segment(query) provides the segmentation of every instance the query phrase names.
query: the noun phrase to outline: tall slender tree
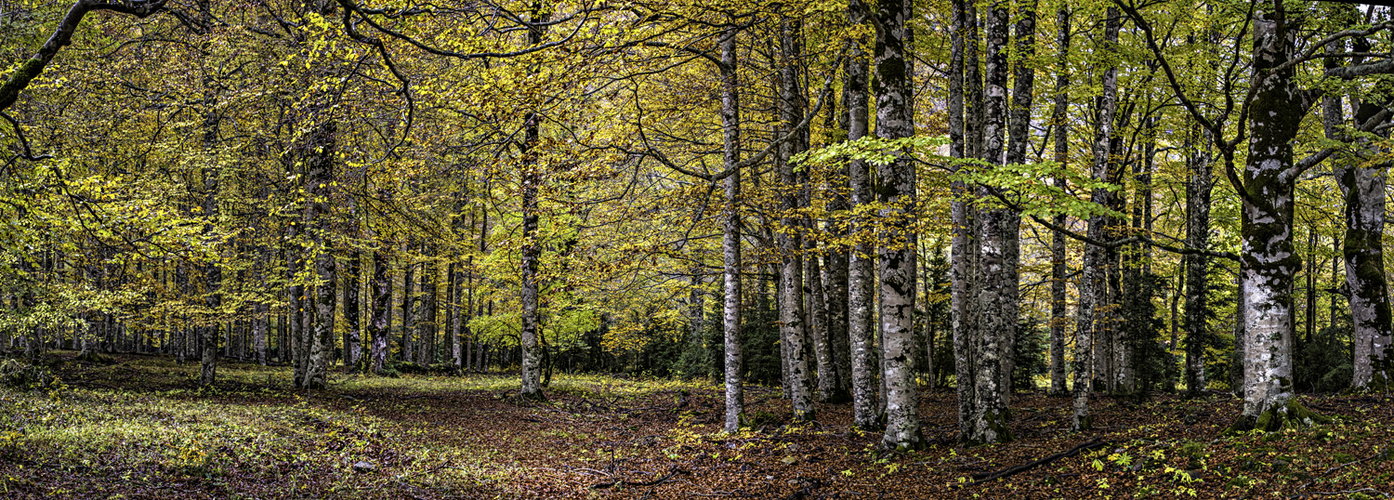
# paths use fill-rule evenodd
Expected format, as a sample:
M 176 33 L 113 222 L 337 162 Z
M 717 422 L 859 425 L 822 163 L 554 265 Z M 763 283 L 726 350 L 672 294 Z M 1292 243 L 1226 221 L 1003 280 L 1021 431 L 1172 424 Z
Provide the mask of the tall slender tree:
M 731 171 L 724 181 L 724 203 L 722 213 L 723 253 L 723 316 L 724 350 L 725 414 L 724 430 L 729 433 L 738 432 L 744 413 L 743 383 L 742 379 L 743 361 L 741 346 L 742 287 L 741 278 L 741 220 L 739 206 L 741 201 L 740 142 L 739 92 L 737 66 L 736 37 L 740 29 L 733 22 L 725 28 L 719 43 L 720 61 L 718 65 L 721 92 L 720 111 L 723 146 L 723 166 Z
M 1066 260 L 1066 237 L 1061 229 L 1052 231 L 1051 253 L 1052 257 L 1050 360 L 1051 385 L 1050 394 L 1059 396 L 1067 394 L 1065 360 L 1065 335 L 1068 321 L 1066 287 L 1068 276 L 1068 268 Z M 1054 148 L 1054 158 L 1062 172 L 1054 178 L 1054 186 L 1063 190 L 1068 186 L 1063 172 L 1069 160 L 1069 124 L 1068 115 L 1070 74 L 1068 66 L 1071 38 L 1071 11 L 1063 7 L 1058 9 L 1056 16 L 1057 32 L 1056 88 L 1052 121 L 1055 127 Z M 1063 212 L 1054 217 L 1054 225 L 1064 228 L 1067 223 L 1067 217 Z
M 916 236 L 909 226 L 915 203 L 916 178 L 914 166 L 902 151 L 894 159 L 877 167 L 877 201 L 883 206 L 880 211 L 881 225 L 877 253 L 881 283 L 879 291 L 879 324 L 883 327 L 882 370 L 885 386 L 887 425 L 882 444 L 897 449 L 922 447 L 924 443 L 918 415 L 918 394 L 914 376 L 915 358 L 913 316 L 917 293 L 916 282 Z M 877 113 L 875 134 L 882 139 L 899 139 L 913 136 L 913 106 L 910 96 L 911 75 L 907 71 L 905 40 L 909 33 L 906 0 L 878 2 L 874 13 L 877 28 L 874 55 L 876 66 L 875 92 Z
M 874 258 L 875 252 L 865 238 L 855 238 L 856 243 L 850 252 L 848 282 L 849 332 L 852 366 L 852 392 L 854 411 L 854 425 L 863 430 L 879 429 L 880 425 L 874 358 L 875 348 L 873 344 Z M 849 141 L 869 136 L 869 81 L 870 67 L 864 41 L 853 41 L 846 68 L 847 108 L 849 119 Z M 851 229 L 854 233 L 868 230 L 866 209 L 873 203 L 870 171 L 868 162 L 853 159 L 847 166 L 852 210 L 857 214 L 853 217 Z M 854 26 L 868 21 L 870 6 L 858 0 L 853 0 L 849 5 L 849 20 Z

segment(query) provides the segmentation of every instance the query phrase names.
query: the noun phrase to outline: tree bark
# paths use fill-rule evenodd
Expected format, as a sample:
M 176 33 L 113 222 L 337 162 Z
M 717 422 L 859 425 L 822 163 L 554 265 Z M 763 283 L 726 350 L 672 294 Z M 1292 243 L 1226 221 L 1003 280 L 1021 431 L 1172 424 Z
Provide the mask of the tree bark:
M 873 357 L 875 349 L 872 343 L 873 327 L 873 249 L 866 238 L 858 237 L 849 258 L 848 285 L 848 326 L 851 355 L 852 393 L 855 426 L 863 430 L 871 430 L 880 428 L 876 386 L 877 382 Z M 869 73 L 864 40 L 852 43 L 851 56 L 847 65 L 847 105 L 849 117 L 849 140 L 856 140 L 867 136 L 869 131 L 869 96 L 868 89 Z M 869 163 L 854 159 L 847 165 L 852 209 L 855 215 L 851 219 L 849 231 L 856 235 L 869 230 L 867 208 L 873 203 Z M 853 25 L 864 24 L 868 17 L 868 5 L 859 0 L 852 0 L 849 7 L 849 17 Z
M 205 325 L 199 328 L 201 345 L 200 374 L 200 386 L 210 386 L 216 381 L 216 368 L 218 357 L 218 310 L 221 305 L 222 268 L 216 263 L 204 267 L 204 276 L 206 281 L 205 304 L 209 311 L 209 318 L 205 318 Z M 215 173 L 205 172 L 205 185 L 208 190 L 204 203 L 204 214 L 212 220 L 216 215 L 216 193 L 218 184 Z M 211 223 L 206 226 L 207 232 L 212 230 Z
M 538 190 L 541 179 L 536 153 L 532 150 L 538 145 L 540 116 L 535 112 L 529 112 L 526 118 L 521 185 L 522 189 L 522 236 L 523 240 L 521 263 L 521 332 L 522 362 L 520 395 L 526 398 L 542 398 L 540 374 L 539 317 L 539 289 L 538 276 L 541 247 L 538 237 Z M 528 40 L 530 47 L 541 43 L 549 15 L 543 13 L 541 0 L 534 0 L 530 18 L 539 24 L 529 25 Z M 537 68 L 530 68 L 529 73 L 537 74 Z
M 954 196 L 951 206 L 953 233 L 950 268 L 951 290 L 951 326 L 954 355 L 960 436 L 966 441 L 973 433 L 971 416 L 974 406 L 976 359 L 974 344 L 977 323 L 974 276 L 978 252 L 975 234 L 976 220 L 972 189 L 960 179 L 951 183 Z M 974 109 L 980 108 L 981 92 L 976 90 L 981 84 L 977 79 L 977 61 L 975 48 L 977 44 L 976 15 L 972 2 L 965 0 L 953 0 L 954 26 L 951 51 L 949 118 L 951 156 L 958 159 L 974 158 L 981 147 L 981 136 L 970 127 L 975 121 L 965 104 Z M 957 172 L 961 165 L 955 164 L 953 168 Z
M 61 48 L 71 43 L 71 38 L 87 14 L 95 10 L 107 10 L 144 18 L 162 11 L 166 1 L 160 0 L 145 2 L 106 2 L 99 0 L 76 0 L 61 20 L 53 33 L 33 56 L 18 68 L 0 87 L 0 113 L 13 105 L 19 95 L 33 80 L 37 78 Z
M 1012 440 L 1005 424 L 1006 412 L 1004 373 L 1009 368 L 1004 346 L 1015 333 L 1016 322 L 1008 314 L 1007 302 L 1011 299 L 1007 285 L 1012 274 L 1008 269 L 1010 217 L 1006 208 L 986 208 L 978 215 L 979 249 L 977 303 L 979 322 L 973 345 L 975 369 L 972 380 L 975 386 L 968 426 L 969 430 L 963 441 L 972 444 L 985 444 Z M 1007 61 L 1008 23 L 1007 5 L 999 0 L 988 10 L 984 31 L 986 39 L 985 99 L 983 106 L 983 160 L 992 165 L 1002 165 L 1007 122 L 1007 93 L 1008 65 Z M 978 189 L 980 199 L 992 198 L 991 187 L 983 186 Z
M 371 339 L 370 356 L 370 371 L 375 374 L 381 374 L 385 368 L 388 345 L 388 336 L 391 330 L 392 296 L 392 275 L 389 260 L 385 250 L 389 245 L 384 242 L 378 242 L 378 248 L 373 251 L 373 273 L 370 280 L 370 315 L 368 327 Z
M 1258 427 L 1268 430 L 1280 429 L 1290 419 L 1306 418 L 1289 410 L 1296 406 L 1288 404 L 1293 396 L 1291 338 L 1293 330 L 1289 293 L 1294 276 L 1301 264 L 1292 242 L 1294 185 L 1292 141 L 1309 106 L 1306 94 L 1297 87 L 1293 68 L 1278 68 L 1290 60 L 1295 50 L 1295 27 L 1280 6 L 1276 11 L 1270 6 L 1260 5 L 1253 18 L 1254 97 L 1249 112 L 1250 150 L 1243 176 L 1245 195 L 1242 209 L 1243 273 L 1243 293 L 1246 306 L 1245 382 L 1243 411 L 1235 429 Z
M 1066 256 L 1066 236 L 1060 231 L 1053 231 L 1051 247 L 1052 259 L 1050 360 L 1051 382 L 1050 395 L 1061 396 L 1067 394 L 1065 362 L 1065 338 L 1068 321 L 1066 286 L 1068 271 Z M 1068 137 L 1070 129 L 1067 116 L 1069 99 L 1068 92 L 1069 85 L 1068 58 L 1071 39 L 1070 27 L 1071 17 L 1069 9 L 1063 8 L 1057 10 L 1057 44 L 1058 48 L 1054 114 L 1052 121 L 1056 128 L 1054 142 L 1054 158 L 1062 172 L 1068 163 L 1069 148 Z M 1062 190 L 1068 186 L 1063 173 L 1054 178 L 1054 186 Z M 1059 227 L 1066 227 L 1068 217 L 1062 213 L 1054 217 L 1054 224 Z
M 818 400 L 822 402 L 832 402 L 836 394 L 837 369 L 833 361 L 833 350 L 829 336 L 828 319 L 821 266 L 815 242 L 811 237 L 805 239 L 805 253 L 803 257 L 804 275 L 804 295 L 806 299 L 806 315 L 810 340 L 813 344 L 817 367 Z M 806 225 L 812 226 L 813 222 L 805 221 Z
M 725 202 L 722 215 L 723 241 L 723 313 L 725 408 L 724 430 L 728 433 L 738 432 L 743 417 L 743 384 L 742 380 L 743 360 L 741 349 L 741 308 L 742 304 L 741 261 L 741 219 L 739 205 L 741 198 L 741 173 L 738 169 L 724 180 Z M 719 43 L 721 62 L 719 66 L 721 93 L 721 110 L 723 145 L 723 163 L 726 169 L 734 168 L 740 162 L 740 133 L 739 101 L 735 39 L 739 29 L 733 26 L 727 28 Z
M 1032 116 L 1035 68 L 1031 61 L 1035 54 L 1036 0 L 1028 0 L 1018 7 L 1015 25 L 1017 62 L 1007 127 L 1008 137 L 1005 164 L 1026 164 Z M 1001 349 L 1003 362 L 1001 374 L 1002 407 L 1008 409 L 1013 388 L 1013 374 L 1015 370 L 1015 357 L 1020 304 L 1019 288 L 1020 234 L 1020 214 L 1015 211 L 1007 210 L 1003 219 L 1004 272 L 1002 276 L 1001 289 L 1004 295 L 1003 316 L 1010 324 L 1010 329 L 1005 331 Z
M 1077 312 L 1076 357 L 1075 361 L 1073 430 L 1090 429 L 1092 420 L 1089 413 L 1088 400 L 1091 394 L 1094 375 L 1090 373 L 1090 367 L 1094 365 L 1094 344 L 1107 340 L 1094 338 L 1096 316 L 1102 315 L 1097 309 L 1106 293 L 1105 272 L 1102 268 L 1106 264 L 1107 254 L 1104 248 L 1089 244 L 1085 249 L 1083 275 L 1080 280 Z M 1092 176 L 1096 181 L 1107 182 L 1114 181 L 1109 179 L 1113 140 L 1113 127 L 1116 110 L 1117 68 L 1113 66 L 1105 70 L 1101 81 L 1103 93 L 1099 99 L 1092 169 Z M 1106 16 L 1104 39 L 1106 50 L 1115 51 L 1121 23 L 1117 9 L 1109 6 Z M 1088 225 L 1088 235 L 1095 240 L 1106 240 L 1107 218 L 1101 215 L 1091 216 Z M 1097 188 L 1091 194 L 1091 202 L 1106 206 L 1110 202 L 1107 189 Z
M 331 121 L 315 127 L 308 142 L 307 151 L 314 152 L 309 156 L 306 180 L 307 206 L 305 219 L 314 244 L 314 270 L 316 275 L 313 330 L 309 345 L 308 362 L 303 383 L 304 388 L 325 388 L 335 345 L 334 335 L 337 270 L 332 242 L 328 237 L 332 231 L 329 210 L 333 179 L 333 161 L 335 153 L 337 126 Z
M 361 252 L 355 249 L 350 251 L 345 277 L 344 304 L 345 329 L 348 340 L 344 346 L 345 356 L 345 367 L 350 370 L 357 370 L 362 360 L 362 338 L 360 326 L 361 257 Z
M 424 365 L 437 364 L 437 357 L 436 340 L 439 332 L 438 321 L 439 291 L 438 280 L 439 270 L 435 260 L 434 249 L 428 245 L 422 245 L 422 252 L 425 259 L 422 264 L 421 280 L 422 296 L 420 303 L 421 311 L 418 327 L 421 346 L 418 350 L 418 362 Z
M 1209 312 L 1207 275 L 1210 259 L 1202 254 L 1187 254 L 1182 257 L 1186 283 L 1185 318 L 1186 341 L 1185 380 L 1188 396 L 1198 396 L 1207 384 L 1204 368 L 1205 349 L 1209 341 L 1207 318 Z M 1196 125 L 1190 133 L 1192 146 L 1188 159 L 1189 167 L 1189 179 L 1186 186 L 1187 204 L 1187 245 L 1192 248 L 1206 249 L 1209 245 L 1211 195 L 1213 179 L 1209 146 L 1213 139 Z
M 827 335 L 830 340 L 835 371 L 835 387 L 833 396 L 828 402 L 846 402 L 851 396 L 851 354 L 848 327 L 848 306 L 849 252 L 843 247 L 835 247 L 830 249 L 825 256 L 825 279 L 826 309 L 828 313 Z M 833 199 L 829 203 L 829 212 L 834 213 L 847 213 L 849 206 L 847 197 L 843 195 L 841 189 L 834 189 Z M 846 228 L 836 228 L 831 231 L 835 237 L 847 237 Z M 837 184 L 845 185 L 846 169 L 845 164 L 842 168 L 842 175 L 835 177 Z
M 796 420 L 813 419 L 814 407 L 810 386 L 811 369 L 807 354 L 808 335 L 804 324 L 805 310 L 803 290 L 801 219 L 795 212 L 799 207 L 799 179 L 789 158 L 802 151 L 798 140 L 789 140 L 782 144 L 776 160 L 783 188 L 789 190 L 783 195 L 781 230 L 776 234 L 781 256 L 780 311 L 781 339 L 786 351 L 789 373 L 784 382 L 790 394 Z M 781 61 L 779 75 L 781 135 L 788 134 L 803 117 L 802 94 L 798 84 L 797 62 L 801 55 L 801 22 L 785 17 L 781 22 Z
M 877 200 L 880 204 L 879 216 L 882 223 L 879 233 L 877 253 L 881 281 L 879 302 L 880 324 L 883 330 L 882 344 L 887 423 L 882 445 L 897 449 L 917 449 L 924 446 L 918 415 L 918 394 L 914 376 L 915 360 L 913 314 L 917 296 L 916 236 L 911 226 L 916 195 L 915 168 L 903 152 L 897 152 L 893 160 L 877 167 Z M 898 139 L 913 136 L 913 104 L 910 98 L 911 76 L 907 71 L 905 41 L 911 28 L 907 25 L 905 0 L 879 2 L 876 8 L 877 28 L 874 56 L 877 74 L 875 85 L 877 116 L 876 135 L 882 139 Z
M 1346 274 L 1346 283 L 1353 330 L 1353 352 L 1354 358 L 1352 387 L 1361 390 L 1387 391 L 1391 383 L 1390 362 L 1394 357 L 1391 347 L 1391 310 L 1384 270 L 1382 237 L 1385 220 L 1386 188 L 1385 173 L 1389 167 L 1387 163 L 1370 164 L 1368 157 L 1380 154 L 1365 143 L 1362 158 L 1350 158 L 1333 169 L 1345 201 L 1346 227 L 1343 252 Z M 1355 116 L 1357 123 L 1364 123 L 1382 110 L 1377 106 L 1367 101 L 1360 103 Z M 1328 98 L 1327 114 L 1328 121 L 1343 122 L 1339 98 Z

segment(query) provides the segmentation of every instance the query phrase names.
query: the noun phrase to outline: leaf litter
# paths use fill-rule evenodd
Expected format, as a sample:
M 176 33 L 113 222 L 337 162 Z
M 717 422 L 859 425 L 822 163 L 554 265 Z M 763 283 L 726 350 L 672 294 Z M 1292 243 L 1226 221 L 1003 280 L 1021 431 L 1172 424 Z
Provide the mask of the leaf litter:
M 61 361 L 56 369 L 68 386 L 34 393 L 0 388 L 0 497 L 11 498 L 833 498 L 1387 498 L 1394 493 L 1393 404 L 1387 395 L 1302 395 L 1303 404 L 1339 420 L 1321 427 L 1229 436 L 1223 433 L 1239 410 L 1239 399 L 1217 392 L 1197 401 L 1159 393 L 1147 401 L 1102 397 L 1091 402 L 1096 429 L 1070 433 L 1070 399 L 1030 392 L 1013 396 L 1012 443 L 966 449 L 957 443 L 956 397 L 951 389 L 922 390 L 920 411 L 927 448 L 910 452 L 888 452 L 879 447 L 880 433 L 852 430 L 850 405 L 819 405 L 816 423 L 796 424 L 777 388 L 747 387 L 749 427 L 736 434 L 722 433 L 723 401 L 720 388 L 710 383 L 636 379 L 622 376 L 559 375 L 541 403 L 516 399 L 517 375 L 414 376 L 383 378 L 336 372 L 328 391 L 288 391 L 289 368 L 225 362 L 214 389 L 196 388 L 197 364 L 179 365 L 168 359 L 130 355 L 107 367 Z

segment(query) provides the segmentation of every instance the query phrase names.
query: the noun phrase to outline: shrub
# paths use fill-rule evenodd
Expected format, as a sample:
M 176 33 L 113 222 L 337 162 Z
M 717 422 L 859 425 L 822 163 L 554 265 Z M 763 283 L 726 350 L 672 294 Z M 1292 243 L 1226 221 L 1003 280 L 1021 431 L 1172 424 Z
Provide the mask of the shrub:
M 61 385 L 61 381 L 44 367 L 33 365 L 11 358 L 0 362 L 0 384 L 10 387 L 27 390 L 44 390 L 56 387 Z

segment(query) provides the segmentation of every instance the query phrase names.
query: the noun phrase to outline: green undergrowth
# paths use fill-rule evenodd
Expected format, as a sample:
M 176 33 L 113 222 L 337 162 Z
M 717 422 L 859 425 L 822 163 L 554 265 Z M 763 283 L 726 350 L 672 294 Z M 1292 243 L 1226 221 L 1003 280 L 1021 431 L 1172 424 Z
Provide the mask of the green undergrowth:
M 300 497 L 403 498 L 416 489 L 467 497 L 509 495 L 509 490 L 530 471 L 475 428 L 489 421 L 448 421 L 446 414 L 487 404 L 550 407 L 563 402 L 517 403 L 508 399 L 520 389 L 517 375 L 406 375 L 396 378 L 334 372 L 327 390 L 307 392 L 290 388 L 290 368 L 222 362 L 214 387 L 196 385 L 198 365 L 154 357 L 123 356 L 116 362 L 91 362 L 60 354 L 50 364 L 68 385 L 0 388 L 0 498 L 58 496 L 90 497 L 125 496 Z M 595 407 L 606 408 L 644 396 L 681 400 L 692 390 L 714 390 L 699 383 L 558 374 L 545 392 L 579 399 L 599 401 Z M 512 418 L 493 422 L 506 438 Z
M 466 491 L 515 477 L 523 471 L 493 462 L 466 449 L 455 449 L 408 438 L 412 430 L 354 408 L 334 409 L 302 401 L 279 404 L 249 404 L 219 401 L 211 397 L 191 397 L 189 392 L 163 395 L 101 390 L 68 390 L 60 393 L 22 392 L 0 389 L 0 466 L 37 467 L 86 481 L 74 481 L 67 491 L 78 496 L 101 495 L 101 491 L 82 491 L 83 484 L 102 485 L 114 481 L 156 487 L 165 481 L 182 482 L 216 494 L 255 494 L 259 484 L 297 485 L 322 494 L 371 488 L 385 481 L 409 481 L 416 477 L 447 485 L 444 490 Z M 0 475 L 0 496 L 38 485 L 13 483 L 14 475 Z M 355 464 L 365 464 L 382 474 L 366 474 L 352 470 Z

